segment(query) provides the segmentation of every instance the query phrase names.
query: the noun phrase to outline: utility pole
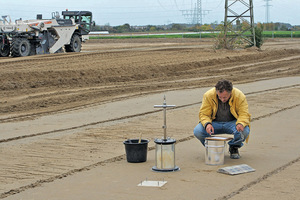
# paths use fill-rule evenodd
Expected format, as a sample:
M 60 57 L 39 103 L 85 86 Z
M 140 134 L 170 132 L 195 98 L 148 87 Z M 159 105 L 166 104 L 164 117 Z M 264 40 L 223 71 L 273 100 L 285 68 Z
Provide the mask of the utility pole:
M 270 16 L 269 7 L 272 6 L 268 3 L 273 0 L 264 0 L 266 3 L 265 7 L 266 7 L 265 21 L 266 23 L 270 23 Z
M 192 5 L 192 7 L 191 10 L 181 10 L 182 14 L 186 19 L 188 21 L 192 24 L 197 24 L 202 25 L 203 23 L 203 19 L 205 15 L 210 11 L 208 10 L 203 10 L 202 7 L 202 0 L 197 0 L 197 4 L 196 2 L 194 9 Z
M 202 0 L 197 0 L 196 9 L 195 16 L 196 14 L 196 20 L 197 24 L 203 25 L 201 24 L 203 24 L 202 21 L 203 23 L 202 17 L 203 19 L 202 10 Z
M 225 47 L 228 48 L 233 48 L 232 44 L 236 42 L 239 38 L 239 43 L 243 43 L 241 45 L 245 43 L 245 41 L 248 45 L 252 46 L 256 46 L 255 35 L 254 19 L 253 10 L 253 0 L 225 0 L 225 12 L 224 27 L 225 43 Z

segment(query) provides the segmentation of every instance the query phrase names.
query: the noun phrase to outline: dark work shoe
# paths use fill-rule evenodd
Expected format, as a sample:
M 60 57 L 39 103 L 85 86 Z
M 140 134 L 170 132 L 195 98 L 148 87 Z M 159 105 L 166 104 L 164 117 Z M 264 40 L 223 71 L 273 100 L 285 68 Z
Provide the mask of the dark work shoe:
M 240 157 L 238 149 L 238 147 L 233 146 L 229 146 L 230 158 L 233 159 L 239 159 Z

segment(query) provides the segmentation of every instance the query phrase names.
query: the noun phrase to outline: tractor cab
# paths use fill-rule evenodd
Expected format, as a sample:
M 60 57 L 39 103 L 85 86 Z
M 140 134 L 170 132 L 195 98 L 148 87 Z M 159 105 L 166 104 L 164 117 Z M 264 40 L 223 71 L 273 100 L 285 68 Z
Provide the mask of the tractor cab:
M 74 19 L 76 24 L 79 24 L 80 30 L 81 28 L 82 35 L 88 34 L 91 30 L 92 26 L 94 26 L 94 22 L 92 20 L 92 12 L 88 11 L 62 11 L 63 19 L 65 19 L 65 20 L 73 18 Z

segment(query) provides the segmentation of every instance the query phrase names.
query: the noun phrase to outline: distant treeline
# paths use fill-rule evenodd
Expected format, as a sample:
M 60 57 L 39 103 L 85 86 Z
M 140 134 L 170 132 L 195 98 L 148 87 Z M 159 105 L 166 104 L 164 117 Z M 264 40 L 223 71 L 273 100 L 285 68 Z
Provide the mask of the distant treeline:
M 217 32 L 211 31 L 213 32 L 209 32 L 205 31 L 207 32 L 184 33 L 166 33 L 168 32 L 162 33 L 157 33 L 141 34 L 129 33 L 121 35 L 119 34 L 98 35 L 95 35 L 89 37 L 92 39 L 115 39 L 146 38 L 216 38 L 217 36 L 220 32 L 215 31 Z M 267 38 L 300 38 L 300 31 L 263 31 L 262 33 L 262 37 Z
M 158 25 L 136 26 L 130 26 L 130 24 L 126 24 L 118 26 L 111 26 L 107 24 L 103 26 L 96 25 L 93 30 L 94 31 L 107 31 L 110 33 L 136 33 L 163 32 L 190 32 L 213 31 L 219 31 L 223 30 L 223 23 L 219 24 L 215 23 L 210 23 L 212 24 L 197 25 L 185 24 L 180 24 Z M 300 31 L 300 25 L 298 26 L 293 26 L 287 23 L 257 23 L 256 26 L 264 31 Z M 238 27 L 239 26 L 232 27 L 238 29 L 243 29 L 243 27 L 246 27 L 250 25 L 246 23 L 244 25 L 243 23 Z

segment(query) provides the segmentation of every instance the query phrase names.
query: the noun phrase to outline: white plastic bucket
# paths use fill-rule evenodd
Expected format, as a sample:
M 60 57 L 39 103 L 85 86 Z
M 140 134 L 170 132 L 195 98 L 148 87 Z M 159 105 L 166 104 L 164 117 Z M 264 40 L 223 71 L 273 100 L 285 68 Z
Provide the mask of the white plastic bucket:
M 205 163 L 208 165 L 222 165 L 224 164 L 225 148 L 225 141 L 223 140 L 215 140 L 210 138 L 205 140 L 205 146 L 206 150 L 205 155 Z

